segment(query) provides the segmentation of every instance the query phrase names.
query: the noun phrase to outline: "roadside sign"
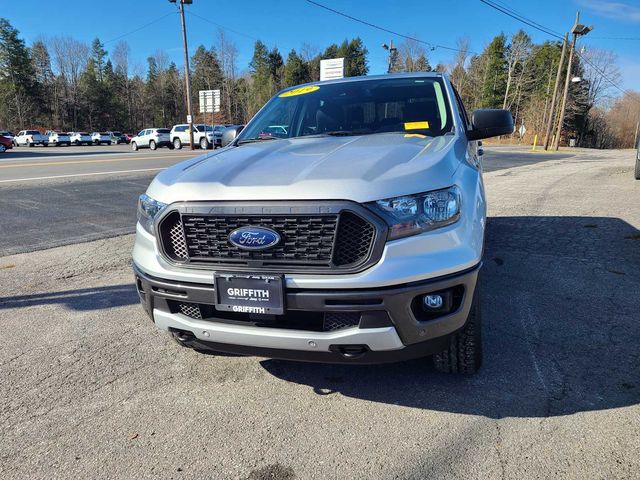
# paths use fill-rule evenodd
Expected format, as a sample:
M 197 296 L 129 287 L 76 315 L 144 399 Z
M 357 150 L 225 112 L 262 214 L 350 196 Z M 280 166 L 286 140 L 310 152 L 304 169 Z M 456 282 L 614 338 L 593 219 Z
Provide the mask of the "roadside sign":
M 320 65 L 320 81 L 335 79 L 339 79 L 344 77 L 344 58 L 336 58 L 334 59 L 329 59 L 321 60 Z
M 218 89 L 216 90 L 200 90 L 199 95 L 200 113 L 216 113 L 220 111 L 220 90 Z
M 191 115 L 187 115 L 187 123 L 192 123 L 192 117 Z
M 527 130 L 524 124 L 522 124 L 519 129 L 518 132 L 521 138 L 522 137 L 525 135 L 525 134 Z

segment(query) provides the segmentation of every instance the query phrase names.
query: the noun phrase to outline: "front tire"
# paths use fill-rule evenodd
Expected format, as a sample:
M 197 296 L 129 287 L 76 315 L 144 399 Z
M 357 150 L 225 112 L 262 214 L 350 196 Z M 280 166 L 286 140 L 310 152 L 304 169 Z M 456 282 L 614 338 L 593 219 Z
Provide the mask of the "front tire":
M 131 147 L 133 151 L 137 151 L 138 150 L 138 146 L 136 142 L 132 142 L 131 145 Z
M 182 144 L 180 139 L 179 138 L 175 138 L 173 141 L 173 145 L 175 149 L 180 149 L 182 148 Z
M 635 164 L 635 178 L 636 180 L 640 180 L 640 150 L 637 155 L 636 161 Z
M 441 372 L 446 373 L 475 374 L 480 367 L 482 362 L 481 321 L 481 315 L 478 291 L 479 285 L 476 285 L 476 290 L 473 301 L 465 326 L 459 331 L 449 338 L 449 345 L 446 350 L 433 355 L 433 362 L 435 369 Z
M 149 148 L 152 150 L 156 150 L 157 148 L 156 142 L 152 140 L 149 143 Z

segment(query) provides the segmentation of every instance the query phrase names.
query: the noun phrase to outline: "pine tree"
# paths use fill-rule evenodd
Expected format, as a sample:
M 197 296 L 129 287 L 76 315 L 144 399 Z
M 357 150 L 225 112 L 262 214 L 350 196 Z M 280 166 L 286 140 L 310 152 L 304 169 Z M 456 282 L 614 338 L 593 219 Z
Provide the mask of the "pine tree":
M 309 71 L 308 66 L 304 61 L 301 56 L 298 55 L 295 50 L 291 50 L 287 58 L 286 64 L 284 68 L 284 87 L 292 86 L 308 82 Z
M 26 127 L 34 122 L 36 113 L 38 109 L 38 101 L 40 93 L 40 86 L 36 80 L 34 68 L 31 59 L 30 53 L 23 40 L 18 37 L 19 33 L 6 19 L 0 18 L 0 124 L 8 127 L 20 129 Z
M 505 35 L 501 33 L 491 41 L 482 54 L 485 58 L 486 64 L 485 77 L 482 82 L 481 93 L 482 94 L 481 105 L 485 108 L 501 108 L 503 103 L 506 86 L 507 73 L 506 52 L 506 39 Z

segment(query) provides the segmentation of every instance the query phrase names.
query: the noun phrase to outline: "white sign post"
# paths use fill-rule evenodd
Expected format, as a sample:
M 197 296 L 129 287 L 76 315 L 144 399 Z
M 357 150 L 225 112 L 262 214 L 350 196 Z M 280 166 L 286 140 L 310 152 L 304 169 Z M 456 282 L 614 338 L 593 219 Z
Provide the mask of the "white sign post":
M 200 113 L 216 113 L 220 111 L 220 90 L 200 90 L 199 95 Z
M 337 58 L 331 59 L 321 60 L 320 65 L 320 81 L 335 79 L 339 79 L 344 77 L 344 58 Z
M 220 90 L 199 90 L 199 97 L 200 113 L 206 114 L 207 113 L 211 113 L 211 124 L 213 127 L 213 114 L 220 111 Z M 205 121 L 206 124 L 206 118 Z

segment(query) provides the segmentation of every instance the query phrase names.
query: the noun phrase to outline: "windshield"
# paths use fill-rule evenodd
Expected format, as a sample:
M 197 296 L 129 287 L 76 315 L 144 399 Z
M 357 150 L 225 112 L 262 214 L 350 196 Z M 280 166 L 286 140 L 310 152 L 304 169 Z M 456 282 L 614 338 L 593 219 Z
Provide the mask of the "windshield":
M 415 78 L 392 78 L 312 85 L 288 90 L 274 97 L 239 136 L 239 141 L 298 137 L 316 135 L 359 135 L 394 132 L 439 136 L 451 131 L 453 123 L 442 79 L 431 77 Z

